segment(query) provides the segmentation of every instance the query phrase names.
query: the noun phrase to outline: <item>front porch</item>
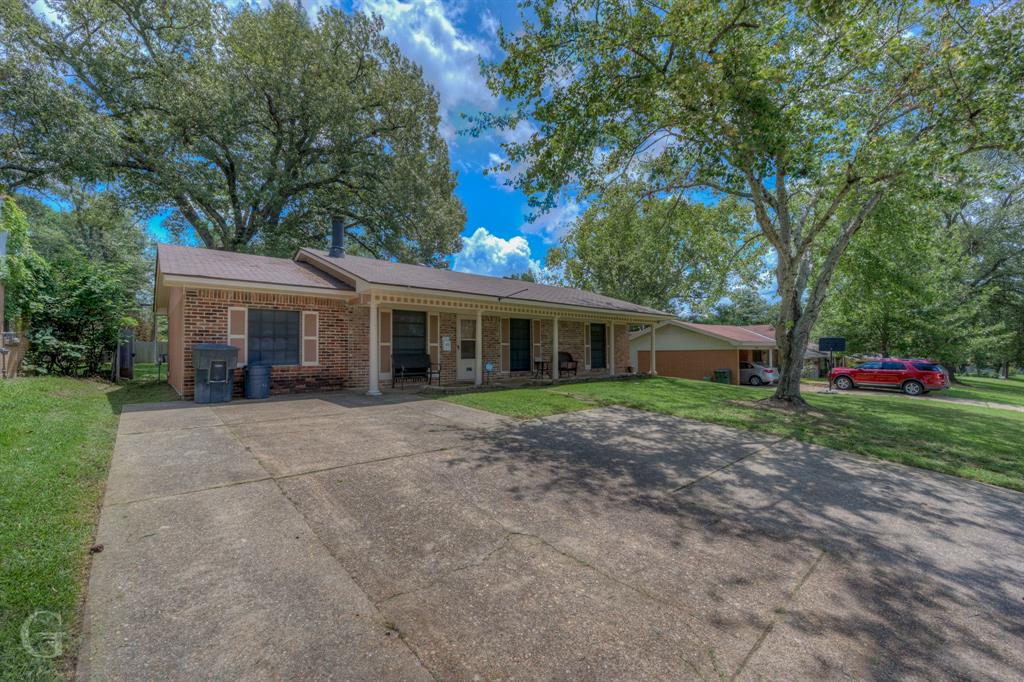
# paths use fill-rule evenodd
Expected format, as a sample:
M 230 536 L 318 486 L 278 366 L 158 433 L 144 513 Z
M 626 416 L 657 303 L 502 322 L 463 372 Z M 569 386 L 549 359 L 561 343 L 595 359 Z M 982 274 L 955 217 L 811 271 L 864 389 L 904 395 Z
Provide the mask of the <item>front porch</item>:
M 628 326 L 642 321 L 601 311 L 571 311 L 519 304 L 368 294 L 370 369 L 368 393 L 375 395 L 384 390 L 420 390 L 463 391 L 487 385 L 509 387 L 550 383 L 562 380 L 613 377 L 633 371 L 629 365 Z M 439 385 L 426 386 L 422 379 L 395 382 L 407 386 L 392 385 L 396 366 L 409 359 L 426 358 L 439 375 Z

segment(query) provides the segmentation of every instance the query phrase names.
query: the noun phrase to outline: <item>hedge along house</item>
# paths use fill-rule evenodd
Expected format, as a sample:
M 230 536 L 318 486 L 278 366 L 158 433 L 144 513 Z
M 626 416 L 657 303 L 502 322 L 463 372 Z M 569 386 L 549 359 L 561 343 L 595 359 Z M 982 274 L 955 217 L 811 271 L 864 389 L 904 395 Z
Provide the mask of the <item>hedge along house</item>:
M 239 347 L 239 367 L 248 363 L 273 364 L 271 393 L 286 393 L 319 390 L 362 389 L 374 396 L 390 384 L 393 354 L 424 353 L 440 365 L 442 384 L 482 384 L 487 366 L 494 370 L 490 379 L 531 376 L 538 361 L 557 362 L 560 352 L 568 352 L 577 363 L 579 377 L 623 374 L 629 365 L 628 325 L 651 324 L 670 317 L 664 312 L 580 290 L 347 255 L 339 246 L 328 251 L 302 248 L 292 260 L 170 245 L 158 245 L 156 270 L 155 313 L 168 316 L 168 378 L 173 388 L 186 399 L 195 395 L 191 348 L 198 342 L 228 343 Z M 235 392 L 241 392 L 241 369 L 235 376 Z

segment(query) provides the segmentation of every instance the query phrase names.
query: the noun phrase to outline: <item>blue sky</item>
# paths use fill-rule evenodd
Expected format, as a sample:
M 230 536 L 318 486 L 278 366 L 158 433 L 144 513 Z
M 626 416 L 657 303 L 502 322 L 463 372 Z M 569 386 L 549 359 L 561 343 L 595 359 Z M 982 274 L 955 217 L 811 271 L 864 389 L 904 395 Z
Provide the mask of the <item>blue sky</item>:
M 479 70 L 479 60 L 495 60 L 501 57 L 495 30 L 500 26 L 515 31 L 520 23 L 516 3 L 511 0 L 352 0 L 344 6 L 382 16 L 386 33 L 407 56 L 422 67 L 425 79 L 438 91 L 442 112 L 441 132 L 448 141 L 452 166 L 458 173 L 457 193 L 467 210 L 462 251 L 453 258 L 454 269 L 493 275 L 512 274 L 542 265 L 546 252 L 579 213 L 579 207 L 570 200 L 532 223 L 527 222 L 528 207 L 525 195 L 505 185 L 503 178 L 484 174 L 484 170 L 502 158 L 501 143 L 516 136 L 529 136 L 530 129 L 525 125 L 514 131 L 494 132 L 475 138 L 458 133 L 469 124 L 461 116 L 482 111 L 497 112 L 509 106 L 491 95 Z

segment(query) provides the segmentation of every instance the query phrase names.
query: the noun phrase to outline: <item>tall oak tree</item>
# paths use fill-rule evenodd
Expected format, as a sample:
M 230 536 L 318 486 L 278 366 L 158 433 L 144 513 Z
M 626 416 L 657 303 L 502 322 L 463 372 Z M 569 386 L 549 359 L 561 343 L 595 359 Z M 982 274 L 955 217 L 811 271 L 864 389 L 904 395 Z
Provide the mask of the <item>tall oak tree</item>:
M 758 231 L 774 252 L 779 312 L 776 329 L 782 371 L 774 399 L 801 406 L 799 378 L 807 341 L 824 302 L 834 270 L 865 220 L 887 194 L 954 180 L 965 167 L 961 159 L 979 150 L 1021 144 L 1024 21 L 1017 3 L 920 2 L 913 0 L 823 2 L 766 0 L 524 0 L 522 30 L 500 35 L 505 58 L 485 68 L 491 88 L 518 106 L 513 115 L 493 117 L 484 123 L 510 127 L 527 118 L 537 130 L 528 141 L 505 145 L 510 166 L 524 169 L 515 182 L 541 205 L 551 205 L 566 188 L 591 197 L 622 180 L 643 179 L 647 196 L 693 195 L 711 201 L 727 197 L 746 202 L 754 214 Z

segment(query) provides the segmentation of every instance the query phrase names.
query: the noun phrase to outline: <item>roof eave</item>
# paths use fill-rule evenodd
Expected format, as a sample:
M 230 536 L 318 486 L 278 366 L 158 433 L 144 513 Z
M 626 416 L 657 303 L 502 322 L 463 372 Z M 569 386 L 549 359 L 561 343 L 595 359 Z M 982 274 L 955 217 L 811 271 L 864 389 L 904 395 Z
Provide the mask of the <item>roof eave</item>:
M 308 286 L 255 281 L 192 275 L 184 275 L 169 273 L 164 273 L 158 279 L 158 288 L 162 282 L 165 287 L 174 286 L 196 286 L 210 288 L 249 290 L 297 294 L 332 298 L 351 299 L 359 295 L 355 291 L 324 287 Z
M 667 313 L 651 313 L 620 310 L 609 308 L 552 303 L 510 296 L 502 296 L 464 293 L 443 289 L 402 285 L 385 284 L 369 281 L 345 269 L 334 260 L 325 258 L 305 248 L 301 248 L 294 258 L 311 264 L 324 266 L 331 275 L 340 274 L 354 282 L 358 293 L 368 293 L 372 291 L 391 292 L 419 292 L 425 294 L 442 295 L 454 298 L 492 302 L 497 301 L 512 304 L 516 303 L 552 309 L 563 309 L 575 312 L 600 312 L 638 320 L 666 320 L 672 316 Z

